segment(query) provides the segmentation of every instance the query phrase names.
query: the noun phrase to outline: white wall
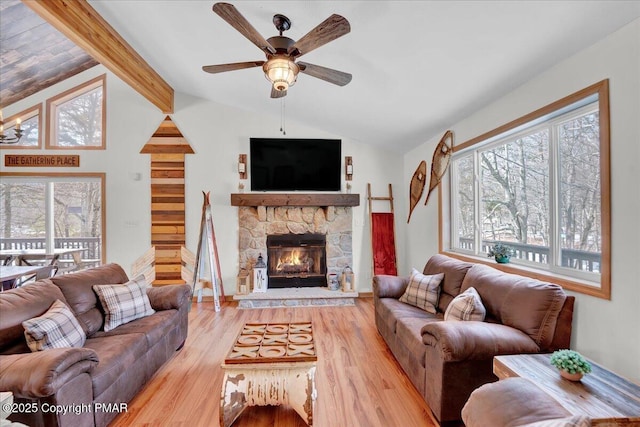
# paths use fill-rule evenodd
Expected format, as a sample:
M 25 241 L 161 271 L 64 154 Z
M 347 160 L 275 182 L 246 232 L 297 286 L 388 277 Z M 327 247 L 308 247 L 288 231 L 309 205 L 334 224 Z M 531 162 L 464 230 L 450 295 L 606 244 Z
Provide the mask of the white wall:
M 150 155 L 139 153 L 165 116 L 154 106 L 102 66 L 97 66 L 4 109 L 4 116 L 8 117 L 42 101 L 49 97 L 106 72 L 107 76 L 107 151 L 92 150 L 80 151 L 2 149 L 1 154 L 79 154 L 81 167 L 77 168 L 11 168 L 0 166 L 2 172 L 106 172 L 106 186 L 107 262 L 119 263 L 130 273 L 131 264 L 150 247 L 150 196 L 149 171 Z M 186 247 L 195 252 L 198 239 L 203 191 L 210 191 L 215 230 L 225 291 L 227 295 L 235 293 L 236 275 L 238 271 L 238 239 L 237 208 L 230 205 L 230 193 L 238 191 L 237 154 L 249 153 L 249 137 L 280 137 L 280 117 L 247 112 L 183 94 L 177 93 L 175 97 L 175 113 L 171 117 L 193 148 L 196 154 L 186 155 Z M 403 161 L 402 155 L 374 148 L 355 140 L 301 126 L 287 119 L 286 138 L 342 138 L 342 156 L 353 155 L 354 171 L 352 193 L 360 193 L 360 206 L 353 208 L 353 229 L 354 269 L 358 291 L 364 292 L 371 291 L 371 255 L 366 194 L 366 184 L 370 181 L 375 192 L 385 194 L 389 182 L 399 191 Z M 403 230 L 398 225 L 398 240 L 402 242 Z M 132 178 L 135 173 L 141 174 L 142 179 L 137 181 Z M 276 115 L 279 111 L 279 105 L 273 108 Z M 402 224 L 400 212 L 398 224 Z
M 638 243 L 640 239 L 640 222 L 637 217 L 640 210 L 640 108 L 640 18 L 594 45 L 558 64 L 509 94 L 450 127 L 455 133 L 457 143 L 461 143 L 606 78 L 610 79 L 612 215 L 612 301 L 571 293 L 577 297 L 574 315 L 572 347 L 612 370 L 640 383 L 640 261 Z M 411 223 L 406 231 L 407 268 L 414 266 L 421 268 L 427 258 L 437 252 L 438 205 L 435 201 L 425 208 L 416 208 Z M 437 135 L 405 156 L 404 182 L 408 182 L 420 158 L 429 159 L 441 135 Z

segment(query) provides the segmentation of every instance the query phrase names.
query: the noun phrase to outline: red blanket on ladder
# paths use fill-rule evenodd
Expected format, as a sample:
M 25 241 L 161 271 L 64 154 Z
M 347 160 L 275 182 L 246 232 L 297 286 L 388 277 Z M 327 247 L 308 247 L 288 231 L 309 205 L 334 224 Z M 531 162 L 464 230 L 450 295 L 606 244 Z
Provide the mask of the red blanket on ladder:
M 374 275 L 386 274 L 389 275 L 397 275 L 395 244 L 394 221 L 393 213 L 371 213 L 372 247 L 374 271 Z

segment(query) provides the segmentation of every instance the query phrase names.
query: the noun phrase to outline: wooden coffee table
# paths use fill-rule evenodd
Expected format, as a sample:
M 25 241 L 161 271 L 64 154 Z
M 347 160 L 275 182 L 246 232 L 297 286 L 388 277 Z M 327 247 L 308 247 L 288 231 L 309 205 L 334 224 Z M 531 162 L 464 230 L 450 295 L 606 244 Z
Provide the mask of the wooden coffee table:
M 524 354 L 522 355 L 496 356 L 493 362 L 493 372 L 500 379 L 511 377 L 523 377 L 532 381 L 564 407 L 568 411 L 573 415 L 585 415 L 591 417 L 593 426 L 603 425 L 610 426 L 640 426 L 640 386 L 625 379 L 590 361 L 592 368 L 592 373 L 586 375 L 578 382 L 570 381 L 562 378 L 556 368 L 550 364 L 550 354 Z
M 220 409 L 220 426 L 229 427 L 247 407 L 288 404 L 297 412 L 310 427 L 313 423 L 313 413 L 317 394 L 315 386 L 315 374 L 317 358 L 311 321 L 296 323 L 245 323 L 222 366 L 225 374 L 222 385 Z

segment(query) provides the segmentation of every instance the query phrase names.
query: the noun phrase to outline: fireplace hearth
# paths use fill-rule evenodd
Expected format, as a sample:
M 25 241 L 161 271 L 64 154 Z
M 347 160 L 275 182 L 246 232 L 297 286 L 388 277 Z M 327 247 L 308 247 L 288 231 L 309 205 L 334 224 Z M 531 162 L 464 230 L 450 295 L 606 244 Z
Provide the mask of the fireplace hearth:
M 326 235 L 317 233 L 308 233 L 304 234 L 279 234 L 267 236 L 267 269 L 269 288 L 323 287 L 327 286 L 326 279 L 327 270 L 326 259 Z

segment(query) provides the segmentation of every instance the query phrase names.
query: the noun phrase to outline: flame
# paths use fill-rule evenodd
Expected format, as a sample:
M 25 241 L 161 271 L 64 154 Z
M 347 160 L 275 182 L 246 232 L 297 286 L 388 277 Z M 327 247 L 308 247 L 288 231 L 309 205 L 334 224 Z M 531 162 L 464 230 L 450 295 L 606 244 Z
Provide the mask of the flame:
M 289 266 L 296 265 L 301 265 L 302 263 L 300 260 L 300 250 L 295 249 L 290 252 L 286 254 L 281 255 L 277 263 L 276 270 L 281 270 L 285 265 Z

